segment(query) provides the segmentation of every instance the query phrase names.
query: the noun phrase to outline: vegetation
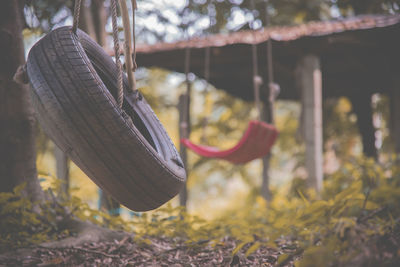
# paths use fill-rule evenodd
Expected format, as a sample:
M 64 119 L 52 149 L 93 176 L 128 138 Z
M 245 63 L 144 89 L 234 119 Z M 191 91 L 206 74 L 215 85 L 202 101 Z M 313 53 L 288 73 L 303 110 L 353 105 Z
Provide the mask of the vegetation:
M 31 203 L 20 197 L 20 187 L 12 193 L 1 193 L 0 198 L 1 221 L 0 244 L 1 249 L 25 246 L 30 244 L 41 243 L 49 239 L 56 239 L 73 234 L 56 228 L 54 224 L 58 217 L 74 215 L 84 220 L 89 220 L 101 225 L 134 233 L 134 241 L 145 246 L 150 245 L 160 239 L 172 240 L 172 244 L 184 248 L 191 248 L 200 251 L 206 247 L 222 247 L 227 240 L 234 240 L 235 246 L 230 249 L 232 257 L 237 254 L 243 257 L 248 257 L 266 247 L 278 251 L 279 256 L 276 260 L 277 265 L 284 265 L 294 261 L 296 266 L 382 266 L 393 266 L 400 261 L 399 249 L 400 205 L 400 169 L 392 162 L 385 165 L 378 165 L 367 159 L 359 159 L 345 164 L 340 170 L 326 179 L 323 195 L 319 200 L 312 191 L 304 191 L 298 186 L 278 189 L 272 202 L 267 202 L 257 195 L 251 194 L 213 220 L 205 220 L 178 207 L 174 208 L 169 204 L 151 213 L 136 214 L 132 219 L 123 221 L 120 217 L 113 217 L 90 208 L 75 197 L 63 204 L 52 201 L 39 205 L 41 209 L 40 213 L 33 212 Z M 65 209 L 71 213 L 66 215 Z

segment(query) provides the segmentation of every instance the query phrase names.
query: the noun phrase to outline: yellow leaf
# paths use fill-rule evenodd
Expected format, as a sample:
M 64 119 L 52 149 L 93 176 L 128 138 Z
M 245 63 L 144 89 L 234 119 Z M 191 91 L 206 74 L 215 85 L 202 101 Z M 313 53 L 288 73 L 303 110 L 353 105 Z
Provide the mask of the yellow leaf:
M 232 256 L 236 255 L 242 247 L 248 243 L 247 241 L 240 243 L 232 252 Z
M 250 246 L 248 250 L 246 251 L 245 256 L 246 257 L 247 257 L 254 252 L 260 247 L 261 243 L 257 242 L 254 243 L 254 244 Z
M 279 256 L 277 262 L 278 265 L 280 265 L 288 259 L 289 255 L 290 254 L 283 254 Z

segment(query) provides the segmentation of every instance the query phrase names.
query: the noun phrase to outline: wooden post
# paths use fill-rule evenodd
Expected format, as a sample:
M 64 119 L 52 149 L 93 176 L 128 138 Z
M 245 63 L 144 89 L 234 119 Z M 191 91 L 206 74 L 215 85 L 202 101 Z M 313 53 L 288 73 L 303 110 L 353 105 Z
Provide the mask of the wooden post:
M 190 68 L 190 48 L 185 48 L 184 66 L 186 78 L 186 93 L 180 95 L 179 100 L 178 106 L 179 114 L 179 135 L 180 139 L 184 138 L 185 139 L 189 138 L 190 134 L 190 105 L 191 85 L 190 72 L 189 74 Z M 189 170 L 187 164 L 188 163 L 187 156 L 187 151 L 186 147 L 180 144 L 180 155 L 186 171 L 187 177 L 189 177 Z M 186 182 L 179 195 L 180 205 L 186 207 L 188 195 Z
M 267 65 L 268 83 L 266 87 L 267 91 L 267 95 L 268 99 L 264 102 L 263 109 L 261 116 L 262 120 L 270 124 L 274 124 L 274 101 L 276 96 L 278 92 L 274 91 L 274 89 L 277 89 L 274 83 L 273 64 L 272 41 L 270 37 L 267 42 Z M 269 186 L 270 180 L 269 175 L 271 152 L 269 152 L 262 160 L 263 164 L 262 177 L 261 194 L 266 200 L 270 200 L 272 198 Z M 270 27 L 270 18 L 268 12 L 268 0 L 265 0 L 265 19 L 266 27 Z
M 54 150 L 54 155 L 56 163 L 56 177 L 61 180 L 61 185 L 59 191 L 59 196 L 61 196 L 61 199 L 65 200 L 69 198 L 69 164 L 67 155 L 59 148 L 55 145 Z
M 269 152 L 266 156 L 262 158 L 263 165 L 262 176 L 261 194 L 264 199 L 269 200 L 272 198 L 269 186 L 269 173 L 270 161 L 271 153 Z
M 306 145 L 306 158 L 305 156 L 306 167 L 308 174 L 308 182 L 309 186 L 315 189 L 319 193 L 321 192 L 323 179 L 323 143 L 322 120 L 322 76 L 320 68 L 320 62 L 318 57 L 314 55 L 307 55 L 300 60 L 297 67 L 296 74 L 297 83 L 301 90 L 302 94 L 302 102 L 304 130 L 304 138 Z
M 395 153 L 400 156 L 400 103 L 400 79 L 395 79 L 396 81 L 393 85 L 393 90 L 390 98 L 390 102 L 391 108 L 390 107 L 391 115 L 390 113 L 391 122 L 390 127 L 391 125 L 391 130 L 392 140 L 394 141 L 395 149 Z
M 190 129 L 189 111 L 190 103 L 190 99 L 188 94 L 183 94 L 179 96 L 178 111 L 179 109 L 179 135 L 180 139 L 189 137 Z M 189 171 L 187 165 L 188 161 L 187 160 L 187 151 L 186 147 L 180 144 L 180 156 L 185 167 L 186 173 L 189 178 Z M 180 205 L 186 207 L 188 195 L 186 183 L 179 194 L 179 199 Z
M 352 105 L 352 109 L 357 117 L 357 123 L 363 146 L 363 152 L 365 156 L 370 157 L 377 159 L 377 150 L 375 144 L 375 129 L 373 123 L 373 117 L 371 99 L 371 94 L 367 92 L 363 93 L 361 90 L 360 93 L 356 95 L 350 96 L 350 100 Z
M 110 215 L 115 216 L 119 216 L 120 214 L 120 204 L 114 199 L 113 199 L 111 195 L 100 189 L 99 190 L 99 196 L 100 206 L 100 210 L 102 210 Z

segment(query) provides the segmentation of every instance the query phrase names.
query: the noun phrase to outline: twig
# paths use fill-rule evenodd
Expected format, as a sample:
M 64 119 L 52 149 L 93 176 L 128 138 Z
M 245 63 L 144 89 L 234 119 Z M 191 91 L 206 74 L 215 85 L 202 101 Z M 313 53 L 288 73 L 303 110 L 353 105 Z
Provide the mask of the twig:
M 120 256 L 118 255 L 113 255 L 109 254 L 99 251 L 92 250 L 78 247 L 74 247 L 71 249 L 73 249 L 89 253 L 102 255 L 106 257 L 115 258 L 120 258 Z
M 38 246 L 43 249 L 58 250 L 75 250 L 84 252 L 88 253 L 101 255 L 105 257 L 116 258 L 120 258 L 120 256 L 118 255 L 113 255 L 105 253 L 104 252 L 87 249 L 80 247 L 52 247 Z
M 363 204 L 362 211 L 364 211 L 369 197 L 371 190 L 370 186 L 369 188 L 368 186 L 368 190 L 365 197 Z
M 386 209 L 386 206 L 382 207 L 373 211 L 369 214 L 363 217 L 361 217 L 357 219 L 357 223 L 360 223 L 366 221 Z
M 181 245 L 176 247 L 175 247 L 161 252 L 159 255 L 166 253 L 167 253 L 178 250 L 183 248 L 187 248 L 190 246 L 188 245 Z M 208 243 L 211 240 L 201 240 L 199 241 L 194 243 L 194 245 L 200 245 Z

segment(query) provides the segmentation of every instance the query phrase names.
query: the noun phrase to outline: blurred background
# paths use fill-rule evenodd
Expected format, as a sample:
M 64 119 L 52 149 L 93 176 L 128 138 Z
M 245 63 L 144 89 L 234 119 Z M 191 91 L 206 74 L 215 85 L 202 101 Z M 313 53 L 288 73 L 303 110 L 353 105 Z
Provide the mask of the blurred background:
M 227 1 L 211 0 L 151 0 L 139 1 L 136 16 L 136 38 L 138 47 L 205 37 L 217 34 L 226 34 L 248 29 L 259 30 L 266 25 L 265 15 L 266 9 L 271 19 L 270 26 L 295 26 L 314 21 L 340 20 L 356 16 L 371 14 L 392 15 L 399 12 L 400 6 L 398 0 L 270 0 L 265 9 L 265 1 L 255 1 L 231 0 Z M 187 186 L 188 190 L 187 208 L 189 212 L 210 219 L 233 207 L 240 207 L 248 203 L 255 203 L 260 195 L 263 168 L 261 158 L 244 165 L 236 165 L 220 160 L 205 159 L 189 151 L 187 168 L 189 173 Z M 256 118 L 257 112 L 252 101 L 246 101 L 234 96 L 207 82 L 201 77 L 192 74 L 191 104 L 190 108 L 191 130 L 190 139 L 197 143 L 204 143 L 222 148 L 232 147 L 240 138 L 246 129 L 248 120 Z M 275 121 L 279 136 L 271 152 L 269 173 L 272 196 L 279 192 L 289 196 L 298 192 L 292 188 L 305 188 L 307 176 L 305 161 L 305 145 L 302 129 L 302 106 L 299 100 L 278 97 L 274 105 Z M 323 174 L 325 180 L 348 164 L 352 165 L 364 157 L 363 142 L 356 112 L 350 99 L 344 96 L 323 97 L 322 110 L 323 132 Z M 51 187 L 55 181 L 63 185 L 67 193 L 80 198 L 94 208 L 101 207 L 106 211 L 129 218 L 133 213 L 111 202 L 84 173 L 63 155 L 37 125 L 37 142 L 38 152 L 37 163 L 41 185 L 46 188 Z M 178 104 L 179 96 L 186 92 L 186 74 L 155 67 L 145 68 L 141 66 L 139 50 L 136 75 L 139 88 L 157 115 L 175 144 L 179 149 L 179 117 Z M 52 29 L 72 23 L 73 1 L 57 0 L 31 0 L 25 8 L 26 27 L 23 33 L 26 53 L 37 40 Z M 372 118 L 376 162 L 383 164 L 392 160 L 396 150 L 395 142 L 390 133 L 393 129 L 390 100 L 390 94 L 376 93 L 372 90 L 369 96 Z M 112 51 L 110 0 L 84 0 L 80 27 L 108 51 Z M 170 202 L 175 206 L 179 205 L 178 196 Z M 204 129 L 203 122 L 207 115 L 209 124 Z M 252 91 L 252 83 L 242 90 Z M 123 40 L 122 30 L 119 38 Z M 120 17 L 118 24 L 123 25 Z

